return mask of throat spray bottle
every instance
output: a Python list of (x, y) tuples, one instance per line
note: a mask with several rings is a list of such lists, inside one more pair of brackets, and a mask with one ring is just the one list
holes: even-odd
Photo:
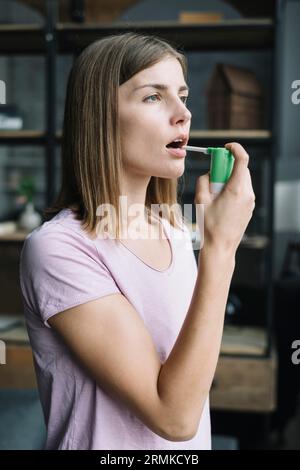
[(231, 152), (227, 149), (223, 147), (201, 147), (187, 146), (182, 147), (187, 150), (192, 151), (203, 153), (211, 156), (210, 167), (210, 192), (216, 196), (222, 189), (228, 180), (232, 172), (233, 167), (234, 163), (234, 158)]

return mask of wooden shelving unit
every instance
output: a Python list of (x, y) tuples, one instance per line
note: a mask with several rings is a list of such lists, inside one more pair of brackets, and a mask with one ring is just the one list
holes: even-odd
[(220, 49), (224, 50), (229, 49), (234, 49), (260, 47), (266, 48), (272, 46), (274, 27), (272, 20), (268, 19), (244, 19), (242, 20), (225, 20), (220, 23), (204, 24), (182, 24), (178, 22), (171, 21), (143, 22), (117, 22), (110, 25), (105, 24), (93, 25), (80, 25), (72, 23), (66, 24), (58, 23), (56, 27), (60, 52), (64, 52), (73, 51), (84, 47), (91, 42), (97, 39), (116, 32), (135, 31), (142, 31), (146, 33), (157, 35), (182, 46), (187, 50), (192, 51)]
[[(156, 35), (169, 41), (186, 52), (199, 51), (238, 51), (271, 50), (274, 57), (274, 81), (278, 64), (278, 49), (279, 41), (276, 21), (270, 18), (258, 19), (229, 20), (211, 24), (181, 24), (177, 22), (128, 22), (92, 25), (72, 23), (63, 24), (56, 21), (54, 3), (48, 2), (48, 13), (45, 25), (0, 25), (0, 54), (36, 54), (44, 56), (46, 60), (46, 131), (23, 130), (19, 131), (0, 131), (0, 145), (42, 145), (45, 149), (46, 192), (45, 205), (52, 203), (56, 167), (54, 155), (56, 146), (61, 140), (61, 130), (56, 130), (55, 123), (56, 58), (58, 54), (77, 54), (87, 45), (95, 40), (111, 34), (133, 31)], [(238, 348), (237, 344), (230, 346), (224, 334), (219, 362), (214, 385), (212, 389), (212, 406), (218, 409), (230, 409), (268, 412), (275, 407), (274, 388), (274, 372), (276, 365), (271, 336), (272, 325), (273, 287), (272, 283), (273, 207), (274, 159), (276, 155), (276, 108), (272, 112), (274, 119), (272, 128), (267, 130), (209, 130), (191, 129), (189, 144), (194, 145), (222, 145), (229, 140), (236, 140), (242, 143), (272, 149), (269, 153), (270, 177), (269, 186), (266, 190), (268, 194), (268, 212), (270, 216), (268, 224), (268, 246), (264, 249), (268, 250), (267, 283), (266, 324), (263, 331), (257, 332), (262, 341), (260, 347), (247, 349), (247, 341)], [(32, 365), (29, 347), (24, 345), (13, 345), (9, 354), (15, 358), (16, 367), (25, 367), (21, 358), (26, 356), (26, 375)], [(0, 237), (0, 243), (22, 243), (27, 234), (18, 233)], [(269, 379), (269, 390), (263, 389), (266, 375)], [(257, 409), (251, 405), (259, 397)], [(13, 375), (10, 371), (6, 381), (12, 380)], [(26, 380), (30, 385), (34, 380), (31, 376)], [(271, 85), (276, 91), (276, 83)], [(240, 377), (243, 379), (239, 387)], [(228, 396), (228, 386), (231, 391)], [(276, 93), (274, 99), (276, 105)]]
[[(274, 39), (274, 23), (269, 17), (264, 19), (249, 19), (225, 20), (219, 23), (205, 24), (184, 24), (174, 21), (144, 22), (118, 22), (98, 24), (58, 23), (54, 24), (53, 33), (57, 38), (57, 47), (59, 53), (72, 53), (83, 48), (94, 40), (117, 32), (134, 31), (142, 31), (146, 33), (157, 35), (170, 41), (178, 44), (189, 51), (210, 50), (233, 50), (258, 48), (263, 49), (272, 47)], [(43, 26), (34, 24), (14, 24), (12, 25), (0, 25), (0, 54), (42, 54), (46, 52), (46, 41), (52, 40)]]
[[(205, 24), (186, 24), (175, 21), (169, 21), (117, 22), (97, 24), (69, 23), (61, 23), (56, 21), (57, 15), (55, 8), (55, 2), (48, 2), (48, 12), (45, 24), (0, 25), (0, 54), (40, 54), (46, 58), (46, 131), (23, 130), (19, 131), (0, 131), (0, 145), (42, 145), (45, 150), (46, 192), (45, 205), (49, 205), (53, 201), (56, 167), (54, 155), (56, 146), (61, 142), (61, 130), (55, 128), (55, 120), (56, 60), (57, 54), (78, 54), (87, 44), (110, 34), (134, 31), (152, 34), (166, 39), (186, 52), (197, 51), (238, 51), (271, 50), (276, 52), (276, 25), (273, 18), (249, 18), (233, 20), (225, 20), (217, 23)], [(237, 140), (243, 144), (271, 148), (274, 144), (274, 136), (271, 129), (261, 130), (214, 130), (192, 129), (190, 133), (190, 145), (211, 145), (222, 146), (227, 140)], [(0, 238), (0, 242), (12, 243), (25, 240), (24, 234), (15, 234)], [(195, 168), (199, 161), (194, 155), (190, 155), (190, 167)], [(272, 246), (272, 219), (270, 223), (268, 237)], [(267, 316), (269, 326), (271, 314), (271, 300)], [(272, 212), (272, 198), (271, 196), (268, 211)], [(269, 289), (269, 301), (271, 298), (271, 283)], [(272, 196), (272, 191), (270, 187), (268, 195)], [(198, 163), (200, 168), (203, 163)]]

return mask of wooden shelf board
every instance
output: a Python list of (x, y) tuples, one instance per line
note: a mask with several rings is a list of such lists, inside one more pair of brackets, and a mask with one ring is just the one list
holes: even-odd
[[(175, 21), (118, 22), (94, 24), (56, 23), (55, 29), (58, 51), (64, 53), (71, 53), (84, 47), (95, 40), (110, 34), (131, 31), (139, 31), (159, 36), (172, 42), (188, 51), (213, 50), (217, 49), (222, 50), (230, 49), (237, 50), (243, 49), (268, 48), (272, 46), (274, 41), (274, 25), (272, 19), (253, 19), (224, 20), (218, 23), (198, 24), (186, 24)], [(0, 29), (0, 54), (43, 54), (46, 50), (46, 43), (43, 25), (33, 24), (1, 24)]]
[[(190, 142), (207, 142), (212, 145), (216, 142), (225, 142), (230, 140), (234, 140), (242, 142), (255, 143), (269, 143), (271, 138), (271, 132), (267, 130), (204, 130), (192, 129), (190, 132)], [(0, 144), (4, 145), (9, 144), (36, 144), (43, 145), (46, 141), (46, 133), (42, 131), (32, 130), (0, 130)], [(62, 137), (62, 130), (57, 130), (55, 137), (56, 141), (60, 142)]]
[(205, 138), (222, 139), (232, 138), (253, 139), (271, 139), (271, 132), (268, 130), (254, 129), (248, 130), (230, 129), (226, 130), (221, 129), (219, 130), (191, 130), (190, 134), (190, 138), (197, 139)]
[(36, 24), (0, 24), (0, 54), (31, 54), (38, 54), (46, 52), (46, 44), (43, 26)]
[(42, 145), (45, 141), (46, 137), (44, 131), (28, 130), (0, 130), (0, 145), (13, 144), (20, 144), (18, 145), (27, 144), (33, 144), (38, 145), (36, 144)]
[(170, 41), (185, 48), (185, 50), (193, 51), (219, 49), (223, 50), (230, 49), (247, 49), (271, 47), (273, 43), (274, 29), (273, 21), (268, 18), (264, 19), (251, 19), (225, 20), (217, 23), (199, 24), (187, 24), (174, 21), (117, 22), (106, 24), (87, 24), (65, 23), (56, 23), (56, 29), (58, 36), (58, 42), (61, 52), (67, 52), (76, 49), (81, 49), (91, 42), (102, 37), (118, 32), (133, 31), (141, 31), (150, 34), (154, 34)]
[(12, 233), (5, 235), (0, 235), (0, 242), (5, 242), (24, 241), (26, 237), (30, 232), (17, 231), (17, 232)]

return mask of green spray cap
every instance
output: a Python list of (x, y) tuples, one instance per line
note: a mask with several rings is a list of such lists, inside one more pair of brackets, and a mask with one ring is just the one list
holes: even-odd
[(210, 172), (210, 181), (216, 183), (226, 183), (230, 177), (233, 167), (234, 161), (234, 157), (230, 151), (223, 147), (207, 147), (207, 153), (211, 155)]

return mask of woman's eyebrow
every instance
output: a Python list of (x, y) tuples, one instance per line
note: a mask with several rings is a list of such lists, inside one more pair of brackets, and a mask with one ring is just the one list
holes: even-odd
[[(160, 90), (168, 90), (169, 88), (168, 86), (164, 84), (151, 83), (149, 84), (142, 85), (140, 86), (135, 88), (133, 91), (134, 92), (142, 88), (149, 87), (151, 87)], [(189, 91), (189, 89), (188, 85), (183, 85), (179, 87), (178, 91), (185, 91), (185, 90)]]

